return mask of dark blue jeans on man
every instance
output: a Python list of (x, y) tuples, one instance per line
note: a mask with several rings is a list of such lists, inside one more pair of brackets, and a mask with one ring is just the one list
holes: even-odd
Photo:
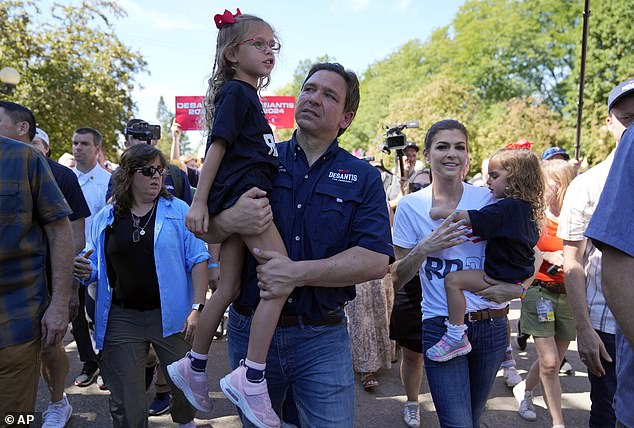
[[(266, 379), (273, 408), (283, 420), (282, 406), (290, 385), (302, 428), (331, 426), (344, 428), (353, 426), (354, 410), (354, 379), (350, 343), (345, 316), (341, 310), (342, 322), (336, 325), (315, 326), (309, 325), (301, 325), (276, 328), (267, 356)], [(233, 369), (237, 366), (241, 359), (246, 358), (251, 321), (251, 317), (239, 314), (231, 306), (227, 328), (229, 358)], [(255, 426), (243, 418), (244, 427)]]
[[(504, 358), (507, 345), (507, 317), (503, 316), (489, 320), (466, 322), (468, 329), (467, 334), (473, 350), (466, 355), (454, 358), (446, 362), (435, 362), (424, 356), (424, 366), (430, 390), (441, 427), (475, 428), (480, 426), (479, 421), (500, 366)], [(441, 339), (446, 330), (445, 321), (447, 317), (436, 317), (423, 320), (423, 354)]]
[(614, 427), (616, 423), (616, 418), (613, 406), (613, 400), (617, 385), (616, 370), (616, 335), (595, 330), (601, 339), (606, 349), (612, 360), (612, 364), (602, 359), (601, 362), (606, 373), (604, 376), (598, 377), (588, 371), (588, 376), (591, 386), (590, 394), (591, 402), (591, 406), (589, 424), (590, 428)]

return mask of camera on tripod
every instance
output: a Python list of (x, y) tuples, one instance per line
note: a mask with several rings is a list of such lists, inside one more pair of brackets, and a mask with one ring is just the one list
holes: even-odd
[(385, 133), (386, 137), (381, 148), (381, 150), (390, 155), (390, 150), (403, 150), (406, 146), (407, 143), (406, 136), (402, 131), (407, 128), (419, 128), (419, 122), (415, 120), (416, 121), (410, 121), (403, 123), (399, 123), (387, 128)]
[(151, 125), (144, 121), (140, 121), (125, 128), (124, 132), (125, 136), (131, 136), (136, 139), (147, 142), (149, 145), (152, 140), (159, 140), (161, 136), (161, 129), (160, 125)]

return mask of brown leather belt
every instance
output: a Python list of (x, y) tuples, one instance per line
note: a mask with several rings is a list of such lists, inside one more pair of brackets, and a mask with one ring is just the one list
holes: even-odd
[(500, 309), (484, 309), (473, 312), (470, 312), (465, 315), (465, 320), (471, 322), (475, 321), (488, 320), (492, 319), (506, 316), (509, 312), (509, 305), (504, 308)]
[(565, 287), (563, 283), (558, 283), (545, 281), (535, 279), (537, 280), (534, 280), (532, 285), (534, 286), (538, 286), (544, 288), (553, 293), (558, 294), (566, 294), (566, 292)]
[[(290, 327), (302, 325), (315, 326), (337, 325), (341, 323), (343, 319), (343, 317), (334, 313), (329, 313), (320, 318), (322, 319), (314, 320), (302, 316), (280, 315), (277, 325), (279, 327)], [(239, 314), (244, 316), (251, 317), (254, 311), (248, 307), (233, 303), (232, 305), (234, 310)]]

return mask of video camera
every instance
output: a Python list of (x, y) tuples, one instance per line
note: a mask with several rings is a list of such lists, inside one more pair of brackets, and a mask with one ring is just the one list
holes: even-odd
[(143, 121), (135, 123), (130, 126), (126, 127), (124, 131), (125, 136), (131, 136), (136, 139), (147, 142), (148, 144), (153, 140), (159, 140), (161, 136), (161, 129), (160, 125), (151, 125)]
[(386, 128), (386, 137), (381, 148), (381, 150), (390, 155), (390, 150), (403, 150), (406, 146), (406, 136), (402, 131), (406, 128), (419, 128), (419, 121), (408, 121), (410, 122), (396, 124)]

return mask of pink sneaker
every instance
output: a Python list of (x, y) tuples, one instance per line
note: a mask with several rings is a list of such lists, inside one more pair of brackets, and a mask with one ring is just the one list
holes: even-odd
[(220, 380), (220, 385), (223, 392), (231, 402), (239, 408), (248, 420), (260, 428), (277, 428), (281, 426), (281, 421), (273, 409), (268, 392), (266, 380), (256, 384), (249, 382), (246, 378), (246, 373), (247, 369), (242, 360), (239, 366), (233, 371)]
[(213, 405), (208, 394), (208, 385), (206, 372), (200, 373), (194, 372), (191, 368), (191, 360), (187, 355), (179, 360), (172, 363), (167, 366), (167, 371), (175, 386), (179, 388), (183, 393), (192, 406), (202, 412), (209, 413), (212, 409)]
[(456, 342), (452, 340), (445, 334), (435, 345), (427, 350), (426, 355), (430, 360), (440, 362), (445, 362), (458, 356), (464, 355), (470, 352), (472, 348), (465, 333), (460, 341)]

